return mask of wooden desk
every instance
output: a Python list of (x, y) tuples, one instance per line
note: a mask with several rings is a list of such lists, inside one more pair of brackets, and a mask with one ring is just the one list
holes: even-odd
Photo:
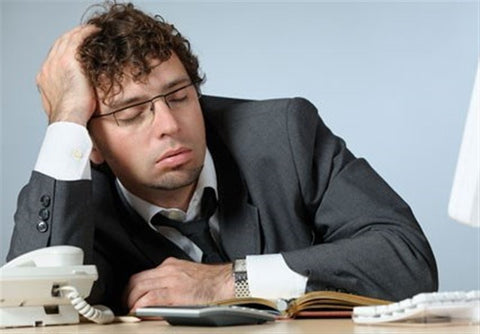
[(480, 334), (480, 325), (445, 325), (431, 324), (427, 325), (411, 324), (376, 326), (355, 325), (350, 319), (306, 319), (304, 320), (282, 320), (266, 324), (250, 326), (212, 327), (197, 327), (171, 326), (162, 321), (145, 321), (134, 323), (117, 323), (106, 325), (98, 325), (91, 323), (82, 323), (77, 325), (59, 326), (13, 328), (0, 330), (1, 334), (28, 334), (33, 333), (66, 334), (74, 333), (79, 334), (85, 333), (92, 334), (128, 334), (132, 333), (151, 334), (171, 333), (180, 334), (198, 334), (233, 333), (264, 334), (272, 333), (277, 334), (306, 334), (337, 333), (374, 334), (421, 333), (447, 333)]

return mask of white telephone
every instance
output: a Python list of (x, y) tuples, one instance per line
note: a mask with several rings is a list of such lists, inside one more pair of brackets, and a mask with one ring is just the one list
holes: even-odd
[(83, 251), (79, 248), (71, 246), (54, 246), (36, 250), (17, 257), (0, 268), (0, 327), (36, 326), (66, 324), (79, 323), (79, 313), (91, 320), (98, 323), (113, 322), (114, 316), (110, 309), (103, 306), (92, 307), (82, 299), (88, 296), (94, 282), (98, 277), (95, 265), (83, 265)]

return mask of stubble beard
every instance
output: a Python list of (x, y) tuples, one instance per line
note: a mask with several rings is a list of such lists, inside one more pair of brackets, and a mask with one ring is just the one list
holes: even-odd
[[(197, 182), (201, 172), (203, 168), (203, 164), (201, 166), (187, 170), (184, 170), (184, 175), (179, 176), (174, 173), (168, 173), (162, 176), (161, 179), (153, 183), (147, 185), (149, 188), (157, 190), (170, 191), (175, 190), (186, 187), (193, 184)], [(172, 169), (173, 172), (177, 171), (177, 169)]]

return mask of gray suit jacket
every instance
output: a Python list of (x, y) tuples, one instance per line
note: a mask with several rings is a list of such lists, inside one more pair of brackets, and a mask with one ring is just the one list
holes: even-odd
[[(434, 257), (426, 239), (407, 204), (390, 188), (365, 160), (354, 157), (341, 139), (331, 133), (319, 117), (316, 108), (304, 99), (283, 99), (263, 101), (249, 101), (203, 96), (202, 104), (207, 130), (207, 143), (213, 158), (218, 178), (220, 235), (222, 247), (230, 260), (244, 257), (249, 254), (281, 253), (291, 269), (308, 277), (307, 290), (337, 290), (394, 300), (402, 299), (422, 291), (437, 290), (437, 271)], [(118, 312), (124, 311), (119, 300), (123, 289), (131, 274), (156, 266), (169, 256), (188, 259), (187, 255), (169, 241), (150, 229), (142, 218), (128, 206), (118, 190), (108, 167), (101, 166), (92, 170), (92, 180), (61, 182), (36, 172), (32, 173), (31, 180), (20, 192), (9, 256), (10, 259), (32, 249), (59, 244), (70, 244), (82, 247), (86, 254), (86, 262), (97, 264), (100, 276), (89, 299), (111, 306)], [(50, 213), (43, 220), (49, 228), (37, 228), (41, 209)]]

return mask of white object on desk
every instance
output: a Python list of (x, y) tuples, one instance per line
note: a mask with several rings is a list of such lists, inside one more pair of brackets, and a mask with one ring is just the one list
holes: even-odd
[(480, 322), (480, 290), (474, 290), (467, 292), (462, 291), (448, 292), (443, 292), (421, 293), (402, 301), (386, 305), (354, 307), (352, 316), (353, 322), (361, 324), (376, 324), (390, 322), (411, 322), (418, 323), (441, 322), (455, 322), (476, 323)]
[(56, 246), (36, 250), (15, 258), (0, 269), (0, 327), (38, 326), (79, 323), (79, 316), (77, 310), (61, 289), (67, 287), (75, 287), (78, 297), (83, 298), (89, 295), (93, 283), (98, 277), (96, 267), (92, 265), (83, 265), (83, 252), (80, 248), (69, 246)]

